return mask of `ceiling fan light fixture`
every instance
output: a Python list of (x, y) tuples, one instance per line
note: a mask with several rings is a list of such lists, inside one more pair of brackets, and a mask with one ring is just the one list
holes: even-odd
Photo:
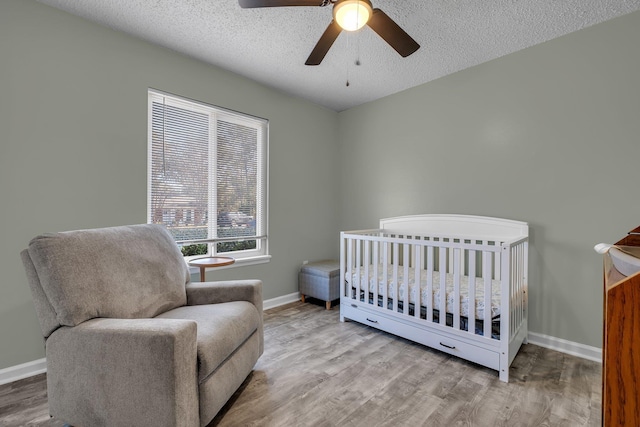
[(341, 28), (347, 31), (356, 31), (363, 27), (369, 20), (373, 12), (371, 2), (368, 0), (341, 0), (336, 2), (333, 8), (333, 15), (335, 20)]

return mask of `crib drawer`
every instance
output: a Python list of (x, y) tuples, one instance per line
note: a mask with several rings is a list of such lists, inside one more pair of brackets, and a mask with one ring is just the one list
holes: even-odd
[(405, 338), (444, 352), (479, 364), (498, 371), (500, 360), (498, 351), (494, 351), (463, 341), (456, 337), (452, 337), (430, 329), (428, 324), (423, 321), (419, 322), (408, 321), (380, 314), (358, 306), (356, 304), (342, 303), (341, 308), (341, 315), (347, 318)]

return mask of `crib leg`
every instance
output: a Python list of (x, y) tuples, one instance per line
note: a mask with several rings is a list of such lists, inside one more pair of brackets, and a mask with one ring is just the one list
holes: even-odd
[(508, 357), (505, 352), (501, 352), (500, 357), (500, 364), (499, 377), (500, 381), (507, 383), (509, 382), (509, 370)]
[(509, 377), (508, 368), (505, 370), (501, 370), (499, 374), (499, 377), (500, 381), (507, 383), (509, 382)]

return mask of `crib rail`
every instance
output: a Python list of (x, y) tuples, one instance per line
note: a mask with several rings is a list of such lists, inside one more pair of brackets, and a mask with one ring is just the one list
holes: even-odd
[(341, 302), (364, 305), (373, 310), (400, 318), (426, 322), (444, 330), (475, 340), (483, 340), (497, 344), (500, 337), (513, 337), (526, 317), (527, 305), (527, 238), (510, 241), (442, 236), (413, 235), (385, 230), (341, 232)]

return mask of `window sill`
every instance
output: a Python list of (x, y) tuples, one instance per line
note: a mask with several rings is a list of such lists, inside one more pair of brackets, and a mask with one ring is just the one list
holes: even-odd
[[(260, 256), (241, 258), (237, 258), (234, 264), (229, 265), (225, 266), (208, 268), (204, 271), (209, 271), (214, 270), (218, 271), (222, 270), (235, 268), (244, 266), (262, 264), (270, 262), (271, 255), (260, 255)], [(193, 267), (189, 266), (189, 270), (191, 275), (199, 275), (200, 269), (197, 267)], [(185, 257), (185, 261), (189, 262), (188, 261)], [(195, 259), (196, 257), (190, 257)]]

